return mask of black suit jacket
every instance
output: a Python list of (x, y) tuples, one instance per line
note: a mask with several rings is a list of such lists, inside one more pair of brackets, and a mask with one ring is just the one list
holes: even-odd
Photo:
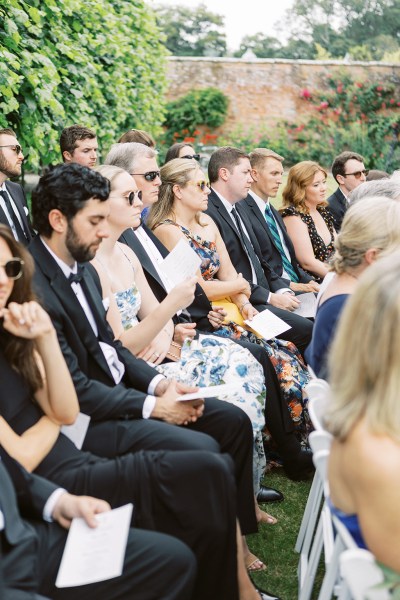
[(337, 189), (328, 199), (329, 208), (334, 218), (334, 225), (337, 232), (340, 230), (344, 216), (346, 212), (348, 207), (348, 203), (342, 191), (341, 191), (339, 187)]
[[(287, 283), (276, 275), (271, 267), (263, 257), (261, 264), (265, 275), (265, 279), (257, 285), (252, 284), (252, 274), (250, 260), (240, 238), (237, 230), (228, 212), (221, 202), (216, 193), (212, 190), (208, 198), (208, 208), (206, 212), (215, 222), (220, 232), (232, 262), (236, 270), (240, 273), (251, 283), (252, 293), (250, 300), (255, 305), (266, 305), (269, 292), (274, 292), (284, 287), (287, 287)], [(236, 203), (235, 206), (237, 211), (245, 225), (255, 252), (260, 258), (262, 254), (252, 227), (245, 214), (243, 208)]]
[[(260, 261), (263, 257), (272, 268), (278, 277), (282, 278), (283, 266), (281, 254), (279, 249), (276, 245), (268, 225), (264, 216), (257, 205), (253, 197), (249, 194), (246, 199), (240, 201), (239, 206), (243, 207), (246, 217), (246, 223), (250, 222), (258, 242), (258, 246), (261, 252)], [(281, 230), (286, 246), (288, 249), (292, 265), (298, 277), (300, 282), (306, 283), (314, 279), (300, 267), (296, 259), (295, 252), (292, 241), (287, 233), (286, 227), (280, 213), (270, 204), (272, 212)], [(288, 285), (289, 281), (284, 278)]]
[[(111, 330), (106, 320), (106, 313), (97, 284), (88, 268), (84, 268), (81, 285), (90, 306), (98, 328), (97, 338), (71, 286), (58, 265), (37, 236), (28, 247), (35, 260), (36, 266), (34, 280), (36, 291), (50, 315), (56, 330), (61, 348), (73, 380), (78, 396), (82, 412), (91, 416), (92, 420), (98, 421), (125, 418), (140, 418), (149, 383), (158, 373), (144, 361), (136, 358), (119, 342), (114, 340)], [(121, 383), (116, 386), (98, 341), (103, 341), (115, 347), (119, 358), (125, 366), (125, 373)]]
[[(163, 301), (168, 294), (151, 259), (132, 229), (127, 229), (121, 236), (119, 241), (128, 245), (138, 257), (148, 282), (154, 294), (159, 302)], [(208, 312), (213, 308), (201, 286), (197, 283), (195, 293), (195, 297), (193, 302), (179, 317), (174, 316), (174, 323), (185, 322), (195, 322), (198, 330), (209, 332), (213, 332), (214, 330), (207, 317)], [(154, 243), (164, 258), (169, 254), (168, 250), (145, 224), (141, 226)]]
[[(28, 243), (34, 235), (34, 231), (31, 225), (29, 220), (29, 216), (27, 216), (27, 206), (26, 197), (23, 188), (18, 184), (10, 181), (6, 181), (5, 185), (8, 192), (12, 198), (15, 204), (22, 221), (24, 225), (24, 229), (27, 235)], [(3, 210), (0, 205), (0, 222), (8, 226), (9, 226), (8, 220)], [(23, 239), (21, 243), (24, 243)]]

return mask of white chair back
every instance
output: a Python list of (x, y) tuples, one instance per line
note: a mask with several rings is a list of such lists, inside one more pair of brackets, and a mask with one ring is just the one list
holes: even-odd
[[(390, 600), (390, 595), (388, 589), (380, 589), (376, 587), (383, 582), (383, 574), (373, 555), (368, 550), (358, 548), (344, 551), (341, 555), (339, 560), (340, 564), (340, 573), (346, 584), (351, 600)], [(338, 597), (343, 598), (343, 595)]]
[(330, 386), (325, 380), (319, 379), (312, 379), (307, 385), (305, 389), (309, 399), (308, 405), (308, 409), (311, 421), (316, 430), (325, 430), (324, 422), (324, 418), (327, 409), (330, 403)]

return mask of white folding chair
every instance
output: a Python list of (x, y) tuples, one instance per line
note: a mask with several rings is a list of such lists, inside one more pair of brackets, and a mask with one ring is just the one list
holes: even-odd
[(324, 422), (324, 418), (327, 409), (330, 403), (330, 386), (325, 380), (319, 379), (312, 379), (307, 385), (305, 389), (309, 399), (308, 404), (308, 409), (311, 421), (316, 430), (321, 430), (325, 429)]
[(345, 550), (341, 555), (339, 560), (340, 566), (340, 573), (346, 585), (343, 586), (339, 596), (339, 600), (390, 600), (390, 595), (387, 589), (378, 589), (383, 580), (383, 574), (373, 555), (368, 550), (358, 548), (357, 549)]

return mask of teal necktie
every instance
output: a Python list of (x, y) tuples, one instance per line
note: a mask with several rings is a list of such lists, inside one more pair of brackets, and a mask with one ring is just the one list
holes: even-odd
[(265, 218), (269, 228), (275, 244), (280, 253), (283, 265), (284, 270), (290, 277), (291, 281), (295, 282), (299, 282), (299, 279), (291, 263), (288, 259), (285, 253), (279, 233), (277, 225), (271, 209), (268, 203), (265, 207)]

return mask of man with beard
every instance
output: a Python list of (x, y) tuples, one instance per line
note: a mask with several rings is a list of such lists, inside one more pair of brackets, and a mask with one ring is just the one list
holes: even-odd
[(14, 132), (8, 128), (0, 129), (0, 222), (10, 227), (15, 238), (24, 245), (27, 245), (32, 238), (34, 233), (29, 222), (27, 204), (25, 194), (22, 187), (18, 184), (6, 180), (11, 177), (16, 177), (21, 175), (22, 163), (24, 159), (21, 147)]
[(36, 264), (34, 280), (38, 296), (42, 299), (55, 327), (63, 354), (69, 368), (77, 393), (81, 411), (92, 417), (82, 448), (100, 456), (109, 458), (143, 450), (204, 450), (214, 453), (225, 452), (234, 460), (237, 491), (237, 512), (243, 534), (257, 531), (252, 482), (252, 454), (253, 440), (251, 422), (242, 410), (228, 403), (209, 397), (206, 403), (200, 400), (177, 402), (179, 395), (193, 388), (166, 379), (145, 361), (135, 358), (119, 341), (114, 339), (106, 318), (106, 307), (102, 300), (99, 281), (87, 266), (80, 264), (93, 258), (102, 239), (108, 236), (107, 216), (108, 210), (109, 182), (97, 172), (77, 164), (63, 164), (50, 169), (42, 177), (32, 195), (32, 216), (38, 234), (29, 247)]
[(78, 125), (73, 125), (63, 130), (60, 137), (60, 146), (63, 162), (68, 163), (77, 163), (87, 167), (92, 168), (96, 165), (97, 158), (98, 144), (96, 134), (89, 128)]

